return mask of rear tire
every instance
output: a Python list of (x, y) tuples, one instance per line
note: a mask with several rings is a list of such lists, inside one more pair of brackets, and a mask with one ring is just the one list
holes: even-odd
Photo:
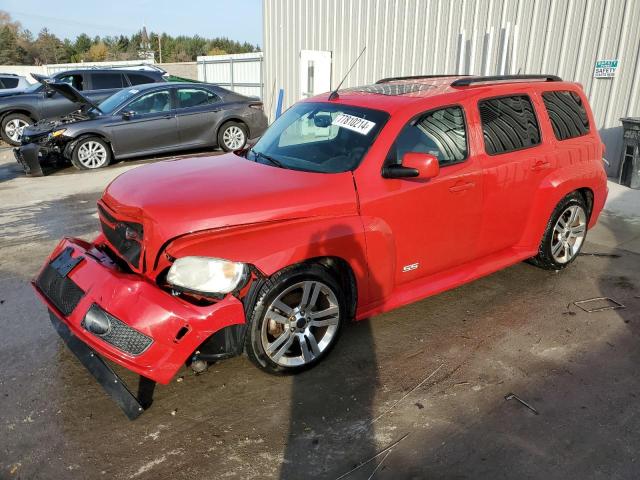
[(218, 133), (218, 145), (226, 152), (242, 149), (246, 145), (248, 138), (248, 132), (247, 128), (244, 124), (237, 122), (226, 122), (220, 129)]
[(21, 144), (20, 139), (22, 131), (25, 127), (34, 123), (32, 119), (25, 115), (17, 113), (11, 113), (3, 117), (1, 124), (0, 137), (7, 143), (13, 146), (18, 146)]
[(252, 362), (262, 369), (273, 374), (283, 374), (296, 373), (314, 366), (322, 360), (336, 344), (348, 313), (344, 294), (338, 283), (324, 266), (316, 264), (295, 266), (282, 270), (263, 283), (257, 295), (255, 304), (247, 311), (248, 329), (245, 339), (245, 349)]
[(110, 147), (104, 140), (95, 136), (82, 138), (76, 145), (72, 154), (71, 161), (75, 168), (82, 170), (91, 170), (106, 167), (110, 163), (112, 156)]
[(560, 201), (554, 210), (548, 223), (536, 256), (530, 259), (530, 263), (547, 270), (560, 270), (565, 268), (577, 258), (586, 238), (588, 219), (588, 208), (582, 195), (577, 192), (573, 192)]

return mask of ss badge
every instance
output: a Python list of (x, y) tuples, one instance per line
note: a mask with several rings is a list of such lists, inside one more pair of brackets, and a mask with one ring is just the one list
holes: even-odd
[(415, 262), (417, 263), (410, 264), (403, 267), (402, 272), (404, 273), (409, 272), (413, 270), (415, 270), (419, 267), (419, 263)]

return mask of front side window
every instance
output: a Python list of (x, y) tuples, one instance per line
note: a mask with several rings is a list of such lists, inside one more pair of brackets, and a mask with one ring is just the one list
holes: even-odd
[(112, 89), (121, 88), (124, 86), (123, 79), (123, 75), (120, 73), (93, 73), (92, 76), (92, 89), (96, 90), (105, 89)]
[(179, 88), (177, 91), (178, 108), (186, 108), (202, 106), (216, 103), (220, 100), (219, 96), (212, 92), (204, 89), (192, 88)]
[(559, 140), (564, 140), (585, 135), (589, 132), (589, 121), (588, 116), (581, 99), (579, 95), (574, 92), (568, 91), (549, 91), (542, 94), (543, 100), (553, 127), (555, 137)]
[(452, 106), (427, 113), (415, 121), (405, 126), (396, 139), (387, 159), (387, 164), (400, 164), (404, 155), (408, 152), (415, 152), (431, 154), (438, 159), (440, 166), (445, 166), (463, 161), (467, 156), (468, 151), (466, 130), (463, 109), (457, 106)]
[(69, 74), (71, 75), (66, 75), (55, 78), (56, 82), (65, 83), (69, 84), (74, 88), (79, 91), (83, 91), (83, 79), (82, 75), (78, 74)]
[(534, 109), (529, 97), (524, 95), (486, 99), (478, 102), (483, 131), (485, 150), (489, 155), (502, 154), (538, 145), (542, 139)]
[(321, 102), (303, 102), (293, 106), (272, 124), (254, 147), (247, 154), (247, 159), (290, 169), (324, 173), (337, 173), (352, 170), (358, 166), (373, 143), (377, 135), (386, 123), (389, 117), (388, 113), (371, 109), (346, 105)]
[(147, 94), (131, 102), (128, 106), (124, 107), (124, 110), (133, 112), (139, 115), (153, 113), (165, 112), (171, 110), (170, 95), (169, 90), (161, 90), (163, 91), (158, 91)]

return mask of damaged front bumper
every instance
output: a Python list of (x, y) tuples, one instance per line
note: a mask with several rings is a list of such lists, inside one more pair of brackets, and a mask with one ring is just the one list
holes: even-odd
[(23, 168), (27, 176), (35, 177), (44, 175), (43, 164), (60, 160), (63, 158), (62, 155), (57, 147), (51, 147), (35, 143), (29, 143), (13, 149), (15, 159)]
[(40, 159), (42, 155), (39, 145), (31, 143), (33, 144), (23, 145), (13, 149), (15, 159), (23, 168), (27, 176), (43, 176), (43, 171), (40, 163)]
[[(121, 270), (108, 255), (92, 244), (78, 239), (64, 239), (59, 244), (33, 283), (35, 290), (50, 311), (54, 325), (69, 347), (130, 417), (130, 413), (144, 406), (140, 400), (129, 393), (130, 398), (123, 403), (122, 399), (128, 390), (102, 360), (100, 356), (155, 382), (167, 384), (204, 341), (223, 328), (245, 323), (244, 309), (240, 300), (230, 295), (211, 305), (201, 306), (190, 303), (165, 291), (146, 277)], [(114, 395), (114, 380), (122, 386)]]

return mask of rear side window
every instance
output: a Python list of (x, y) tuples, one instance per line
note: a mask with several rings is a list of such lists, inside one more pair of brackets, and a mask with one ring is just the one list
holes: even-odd
[(124, 86), (123, 81), (123, 75), (120, 73), (93, 73), (92, 76), (92, 89), (96, 90), (103, 89), (110, 89), (121, 88)]
[(221, 99), (214, 93), (204, 89), (188, 88), (177, 89), (178, 107), (183, 108), (196, 107), (211, 104), (218, 102)]
[(542, 93), (543, 100), (553, 127), (554, 133), (557, 140), (564, 140), (585, 135), (589, 132), (589, 120), (581, 99), (579, 95), (574, 92), (568, 91), (552, 91)]
[(154, 83), (155, 81), (154, 79), (150, 77), (143, 74), (130, 74), (132, 73), (128, 74), (127, 75), (132, 86), (137, 85), (150, 83)]
[(440, 166), (445, 166), (463, 161), (467, 156), (467, 136), (463, 111), (461, 107), (454, 106), (429, 112), (416, 121), (405, 126), (396, 139), (387, 163), (400, 164), (404, 155), (408, 152), (414, 152), (427, 153), (435, 156), (439, 161)]
[(540, 143), (540, 132), (534, 109), (529, 97), (525, 95), (494, 98), (480, 101), (479, 106), (486, 152), (490, 155), (502, 154), (534, 146)]
[(18, 86), (19, 80), (18, 78), (2, 78), (2, 84), (3, 84), (5, 88), (15, 88)]

